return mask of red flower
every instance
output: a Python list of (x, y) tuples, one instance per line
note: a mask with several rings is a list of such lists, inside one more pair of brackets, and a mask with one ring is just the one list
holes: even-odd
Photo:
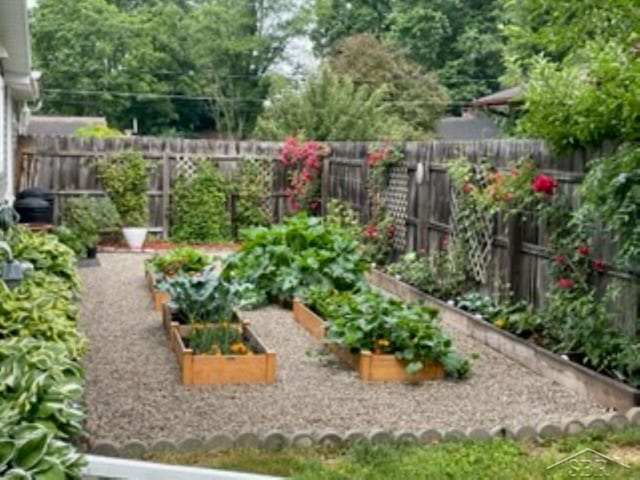
[(534, 191), (539, 193), (543, 193), (547, 195), (552, 195), (557, 187), (558, 186), (557, 181), (553, 178), (541, 173), (536, 176), (532, 182), (532, 187)]
[(569, 289), (573, 287), (574, 283), (574, 282), (571, 278), (567, 277), (562, 277), (557, 280), (557, 282), (558, 286), (564, 289)]
[(563, 255), (559, 254), (555, 254), (557, 255), (554, 255), (553, 260), (558, 263), (563, 265), (567, 263), (567, 257)]
[(604, 261), (600, 258), (595, 258), (592, 263), (593, 269), (599, 272), (603, 272), (605, 269), (605, 265)]
[(509, 191), (504, 194), (504, 199), (507, 201), (509, 201), (513, 199), (514, 197), (514, 193)]
[(393, 235), (395, 231), (395, 226), (393, 224), (389, 224), (387, 228), (387, 234), (389, 235)]
[(472, 192), (475, 188), (473, 184), (469, 182), (465, 182), (462, 189), (465, 194), (468, 194)]
[(590, 251), (590, 249), (588, 245), (581, 245), (577, 247), (576, 250), (579, 254), (585, 256), (589, 255)]
[(371, 238), (373, 238), (377, 236), (378, 231), (378, 227), (376, 225), (370, 224), (372, 225), (368, 225), (363, 228), (363, 232), (364, 236)]

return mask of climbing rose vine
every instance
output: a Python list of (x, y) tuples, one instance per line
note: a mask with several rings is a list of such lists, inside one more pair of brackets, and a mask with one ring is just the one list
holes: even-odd
[(308, 209), (313, 213), (318, 213), (320, 206), (318, 181), (320, 172), (320, 159), (325, 153), (326, 147), (318, 142), (313, 141), (301, 142), (297, 137), (287, 137), (281, 149), (280, 156), (280, 163), (290, 169), (290, 185), (285, 191), (290, 209), (295, 212), (303, 208)]
[(542, 193), (548, 195), (553, 195), (558, 185), (557, 181), (553, 178), (544, 174), (540, 173), (535, 176), (532, 183), (532, 187), (535, 192)]

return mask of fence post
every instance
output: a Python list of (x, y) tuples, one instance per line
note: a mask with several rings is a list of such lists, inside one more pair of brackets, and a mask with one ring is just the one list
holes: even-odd
[(326, 157), (322, 158), (321, 183), (321, 215), (322, 217), (326, 216), (329, 199), (330, 191), (329, 192), (330, 184), (330, 158)]
[(171, 178), (171, 158), (164, 152), (162, 159), (162, 172), (163, 170), (162, 179), (162, 236), (165, 240), (169, 238), (170, 222), (170, 200)]
[(507, 230), (508, 277), (510, 291), (514, 294), (515, 298), (522, 298), (520, 285), (522, 244), (522, 216), (518, 214), (508, 219)]
[(237, 202), (239, 195), (238, 191), (235, 190), (230, 193), (229, 200), (230, 224), (231, 228), (231, 232), (233, 240), (238, 240), (238, 233), (237, 210)]

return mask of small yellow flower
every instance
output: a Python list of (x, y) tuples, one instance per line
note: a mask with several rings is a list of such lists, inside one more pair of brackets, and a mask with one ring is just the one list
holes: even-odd
[(385, 347), (390, 345), (390, 341), (386, 339), (382, 338), (376, 341), (377, 346), (380, 347)]
[(493, 322), (494, 326), (495, 326), (502, 329), (506, 324), (506, 319), (502, 318), (498, 318)]
[(235, 341), (230, 344), (230, 348), (231, 352), (238, 355), (242, 355), (246, 354), (248, 350), (246, 346), (241, 342), (239, 341)]

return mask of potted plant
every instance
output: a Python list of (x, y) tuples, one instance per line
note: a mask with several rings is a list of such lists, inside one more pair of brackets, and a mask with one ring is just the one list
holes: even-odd
[(124, 152), (119, 155), (100, 162), (98, 166), (98, 172), (103, 184), (105, 192), (116, 208), (121, 220), (123, 234), (130, 249), (141, 250), (147, 233), (146, 227), (148, 208), (147, 192), (148, 186), (148, 166), (141, 154), (137, 152)]

